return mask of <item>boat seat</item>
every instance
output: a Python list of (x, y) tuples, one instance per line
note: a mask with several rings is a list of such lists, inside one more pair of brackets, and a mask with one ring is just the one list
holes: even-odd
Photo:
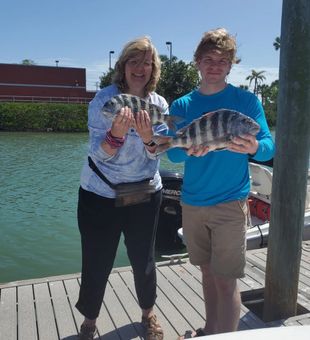
[(271, 201), (272, 183), (272, 172), (267, 168), (261, 165), (258, 165), (253, 163), (249, 163), (250, 172), (251, 188), (251, 194), (258, 197), (259, 198), (268, 203), (272, 202)]

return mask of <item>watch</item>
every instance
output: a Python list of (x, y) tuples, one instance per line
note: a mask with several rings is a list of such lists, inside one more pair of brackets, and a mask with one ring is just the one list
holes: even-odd
[(152, 140), (148, 142), (147, 143), (143, 142), (144, 145), (151, 147), (155, 146), (157, 144)]

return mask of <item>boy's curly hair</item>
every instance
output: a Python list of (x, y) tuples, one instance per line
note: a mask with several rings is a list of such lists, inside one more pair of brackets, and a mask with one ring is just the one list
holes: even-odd
[(231, 63), (235, 63), (236, 64), (240, 62), (240, 59), (236, 57), (236, 52), (237, 50), (235, 37), (231, 36), (225, 28), (217, 28), (217, 29), (206, 32), (203, 36), (194, 54), (194, 62), (197, 63), (202, 57), (206, 53), (212, 51), (217, 51), (227, 56)]

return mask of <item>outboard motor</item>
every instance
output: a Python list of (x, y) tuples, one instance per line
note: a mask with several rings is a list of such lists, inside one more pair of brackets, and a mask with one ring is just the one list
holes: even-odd
[(168, 251), (181, 249), (185, 247), (178, 235), (177, 230), (182, 227), (182, 214), (180, 202), (181, 188), (183, 181), (183, 174), (166, 170), (160, 170), (163, 186), (163, 198), (160, 210), (156, 239), (155, 246), (156, 250), (164, 250)]

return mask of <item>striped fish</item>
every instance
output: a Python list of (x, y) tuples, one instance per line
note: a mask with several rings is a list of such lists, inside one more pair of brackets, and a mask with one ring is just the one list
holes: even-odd
[(188, 149), (194, 145), (199, 146), (201, 145), (210, 147), (210, 151), (217, 150), (225, 150), (233, 137), (249, 134), (254, 136), (260, 131), (260, 126), (251, 118), (239, 112), (226, 109), (221, 109), (219, 110), (207, 113), (196, 119), (186, 126), (178, 130), (175, 137), (159, 136), (153, 136), (153, 141), (158, 145), (156, 150), (157, 154), (163, 152), (171, 148), (178, 147)]
[(137, 96), (132, 95), (128, 94), (118, 94), (107, 101), (104, 105), (102, 109), (102, 113), (109, 118), (113, 118), (121, 109), (126, 106), (130, 108), (134, 114), (142, 110), (146, 110), (151, 118), (152, 125), (157, 125), (162, 123), (166, 123), (170, 130), (176, 130), (176, 124), (183, 120), (180, 117), (164, 114), (164, 110), (160, 107), (145, 100)]

